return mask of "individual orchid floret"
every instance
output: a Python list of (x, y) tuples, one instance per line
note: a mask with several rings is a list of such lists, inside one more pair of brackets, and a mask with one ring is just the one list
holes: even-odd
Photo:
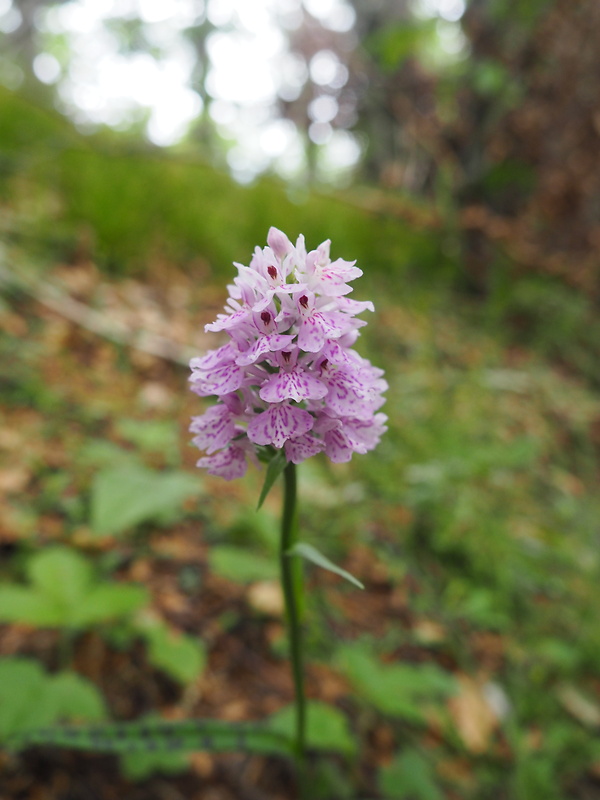
[(298, 350), (292, 352), (283, 350), (277, 354), (277, 362), (280, 367), (279, 371), (269, 377), (259, 391), (260, 398), (269, 403), (275, 403), (290, 399), (298, 403), (304, 400), (322, 399), (327, 395), (328, 389), (325, 383), (318, 377), (304, 364), (297, 362)]
[(260, 445), (271, 445), (276, 448), (281, 448), (285, 442), (307, 433), (313, 427), (314, 417), (309, 413), (301, 408), (286, 401), (270, 405), (266, 410), (260, 413), (251, 420), (248, 425), (248, 436), (251, 441)]
[(365, 322), (356, 315), (374, 310), (371, 301), (355, 301), (346, 296), (353, 290), (349, 283), (363, 273), (352, 261), (330, 260), (330, 241), (323, 242), (316, 250), (307, 252), (303, 235), (294, 244), (278, 229), (270, 228), (265, 249), (256, 248), (249, 265), (236, 264), (238, 273), (229, 287), (229, 298), (223, 312), (204, 329), (229, 337), (226, 343), (191, 362), (191, 390), (201, 396), (215, 395), (219, 402), (192, 421), (193, 444), (206, 453), (197, 465), (229, 480), (245, 474), (248, 460), (282, 453), (287, 463), (297, 464), (323, 451), (334, 462), (349, 461), (353, 454), (372, 451), (385, 431), (386, 415), (380, 412), (387, 386), (382, 372), (352, 349)]
[(280, 260), (282, 260), (294, 250), (293, 245), (285, 234), (276, 228), (271, 227), (267, 236), (267, 243), (271, 249)]

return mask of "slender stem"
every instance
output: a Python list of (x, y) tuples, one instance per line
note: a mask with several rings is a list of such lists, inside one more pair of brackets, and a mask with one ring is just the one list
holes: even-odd
[(304, 689), (302, 635), (300, 620), (302, 597), (302, 580), (300, 559), (286, 555), (297, 539), (297, 489), (295, 465), (289, 462), (284, 471), (284, 500), (281, 530), (280, 554), (281, 577), (284, 596), (289, 642), (290, 655), (295, 692), (296, 728), (295, 743), (298, 762), (304, 761), (306, 738), (306, 705)]

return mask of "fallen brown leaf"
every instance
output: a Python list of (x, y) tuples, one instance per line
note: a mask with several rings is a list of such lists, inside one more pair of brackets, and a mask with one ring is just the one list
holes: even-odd
[(449, 711), (460, 736), (467, 748), (474, 753), (482, 753), (488, 750), (492, 736), (498, 725), (498, 717), (486, 698), (483, 683), (467, 675), (458, 676), (459, 691), (448, 702)]

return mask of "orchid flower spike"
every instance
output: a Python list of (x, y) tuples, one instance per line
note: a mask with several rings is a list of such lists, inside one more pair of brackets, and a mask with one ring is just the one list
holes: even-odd
[(226, 310), (205, 330), (227, 333), (228, 343), (191, 361), (191, 390), (201, 396), (217, 396), (217, 403), (202, 415), (193, 418), (190, 430), (196, 434), (192, 442), (206, 454), (196, 464), (228, 480), (244, 475), (249, 458), (255, 461), (265, 447), (284, 452), (286, 461), (297, 464), (322, 451), (334, 462), (349, 462), (354, 452), (365, 453), (375, 448), (386, 429), (387, 416), (378, 411), (385, 402), (382, 395), (388, 387), (381, 371), (351, 348), (366, 323), (355, 316), (366, 310), (374, 311), (372, 302), (356, 302), (345, 296), (353, 290), (347, 283), (363, 274), (354, 262), (330, 259), (330, 241), (323, 242), (316, 250), (307, 253), (303, 235), (293, 244), (283, 232), (271, 227), (264, 250), (257, 247), (248, 267), (236, 264), (238, 274), (230, 288)]

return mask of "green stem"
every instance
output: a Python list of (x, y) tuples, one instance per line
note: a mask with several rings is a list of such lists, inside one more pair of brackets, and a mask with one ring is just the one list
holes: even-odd
[(300, 764), (304, 759), (306, 743), (306, 705), (304, 688), (302, 641), (302, 634), (300, 622), (302, 595), (302, 579), (300, 558), (288, 556), (288, 552), (297, 540), (297, 489), (295, 465), (289, 462), (284, 471), (284, 500), (281, 530), (280, 554), (281, 577), (284, 596), (291, 662), (295, 693), (296, 724), (295, 731), (295, 740), (297, 759)]

